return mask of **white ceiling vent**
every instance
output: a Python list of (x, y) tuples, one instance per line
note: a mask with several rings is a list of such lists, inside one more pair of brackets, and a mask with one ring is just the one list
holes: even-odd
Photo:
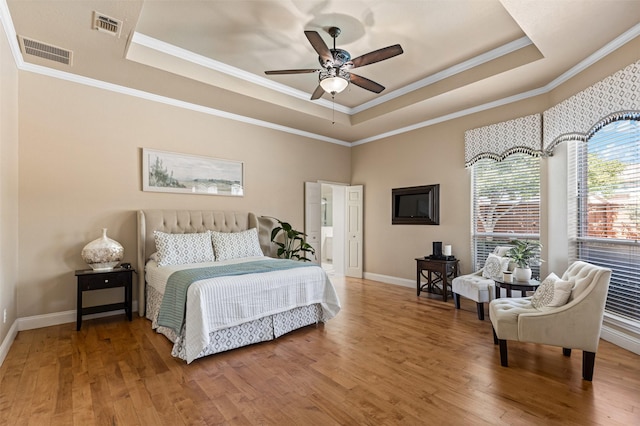
[(22, 36), (18, 36), (20, 46), (23, 53), (35, 56), (68, 65), (72, 65), (73, 53), (72, 51), (48, 44), (28, 38)]
[(97, 30), (103, 32), (119, 37), (121, 32), (122, 25), (122, 21), (105, 15), (99, 12), (95, 11), (93, 13), (93, 23), (92, 28)]

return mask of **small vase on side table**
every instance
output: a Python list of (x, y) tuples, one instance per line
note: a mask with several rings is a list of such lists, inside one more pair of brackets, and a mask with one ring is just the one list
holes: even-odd
[(107, 237), (107, 228), (102, 228), (102, 237), (90, 242), (82, 249), (81, 256), (84, 261), (95, 271), (111, 271), (123, 259), (124, 249), (122, 245), (116, 241)]

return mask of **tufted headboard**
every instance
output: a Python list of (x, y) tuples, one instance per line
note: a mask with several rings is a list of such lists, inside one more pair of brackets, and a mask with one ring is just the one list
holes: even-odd
[(271, 230), (275, 223), (269, 218), (259, 218), (253, 213), (246, 213), (226, 211), (206, 210), (139, 210), (137, 216), (138, 238), (137, 266), (138, 270), (138, 309), (140, 317), (144, 315), (146, 299), (144, 267), (150, 256), (156, 250), (153, 232), (156, 230), (168, 233), (190, 233), (203, 232), (209, 230), (221, 232), (237, 232), (257, 227), (261, 247), (265, 255), (273, 257), (273, 249), (270, 239)]

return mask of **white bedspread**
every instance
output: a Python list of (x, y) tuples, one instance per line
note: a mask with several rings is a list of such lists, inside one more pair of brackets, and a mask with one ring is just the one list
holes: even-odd
[[(209, 343), (209, 333), (298, 307), (319, 303), (322, 307), (325, 321), (334, 317), (340, 311), (340, 303), (334, 288), (323, 269), (318, 266), (307, 266), (299, 268), (262, 273), (220, 277), (198, 281), (191, 285), (187, 293), (187, 304), (185, 322), (185, 339), (187, 358), (187, 363), (192, 362)], [(158, 267), (152, 259), (146, 264), (146, 282), (163, 294), (168, 277), (175, 271), (190, 268), (270, 259), (266, 257), (254, 257), (218, 262)]]

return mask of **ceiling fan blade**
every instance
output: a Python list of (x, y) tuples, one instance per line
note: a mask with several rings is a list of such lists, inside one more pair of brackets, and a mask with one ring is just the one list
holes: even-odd
[(287, 70), (279, 70), (265, 71), (265, 74), (270, 75), (292, 74), (296, 74), (311, 73), (321, 71), (318, 69), (291, 69)]
[(318, 32), (314, 31), (304, 31), (304, 32), (310, 43), (315, 50), (318, 54), (324, 63), (329, 62), (333, 62), (333, 56), (330, 51), (326, 44)]
[(350, 73), (350, 82), (360, 87), (375, 93), (379, 93), (383, 91), (385, 87), (371, 80), (361, 76), (355, 75), (357, 74)]
[(325, 93), (321, 86), (319, 84), (316, 89), (314, 91), (310, 99), (313, 100), (319, 99)]
[(397, 45), (390, 46), (376, 50), (360, 56), (356, 58), (351, 61), (353, 64), (352, 68), (360, 67), (377, 62), (388, 59), (395, 56), (399, 55), (403, 53), (403, 49), (399, 44), (395, 44)]

